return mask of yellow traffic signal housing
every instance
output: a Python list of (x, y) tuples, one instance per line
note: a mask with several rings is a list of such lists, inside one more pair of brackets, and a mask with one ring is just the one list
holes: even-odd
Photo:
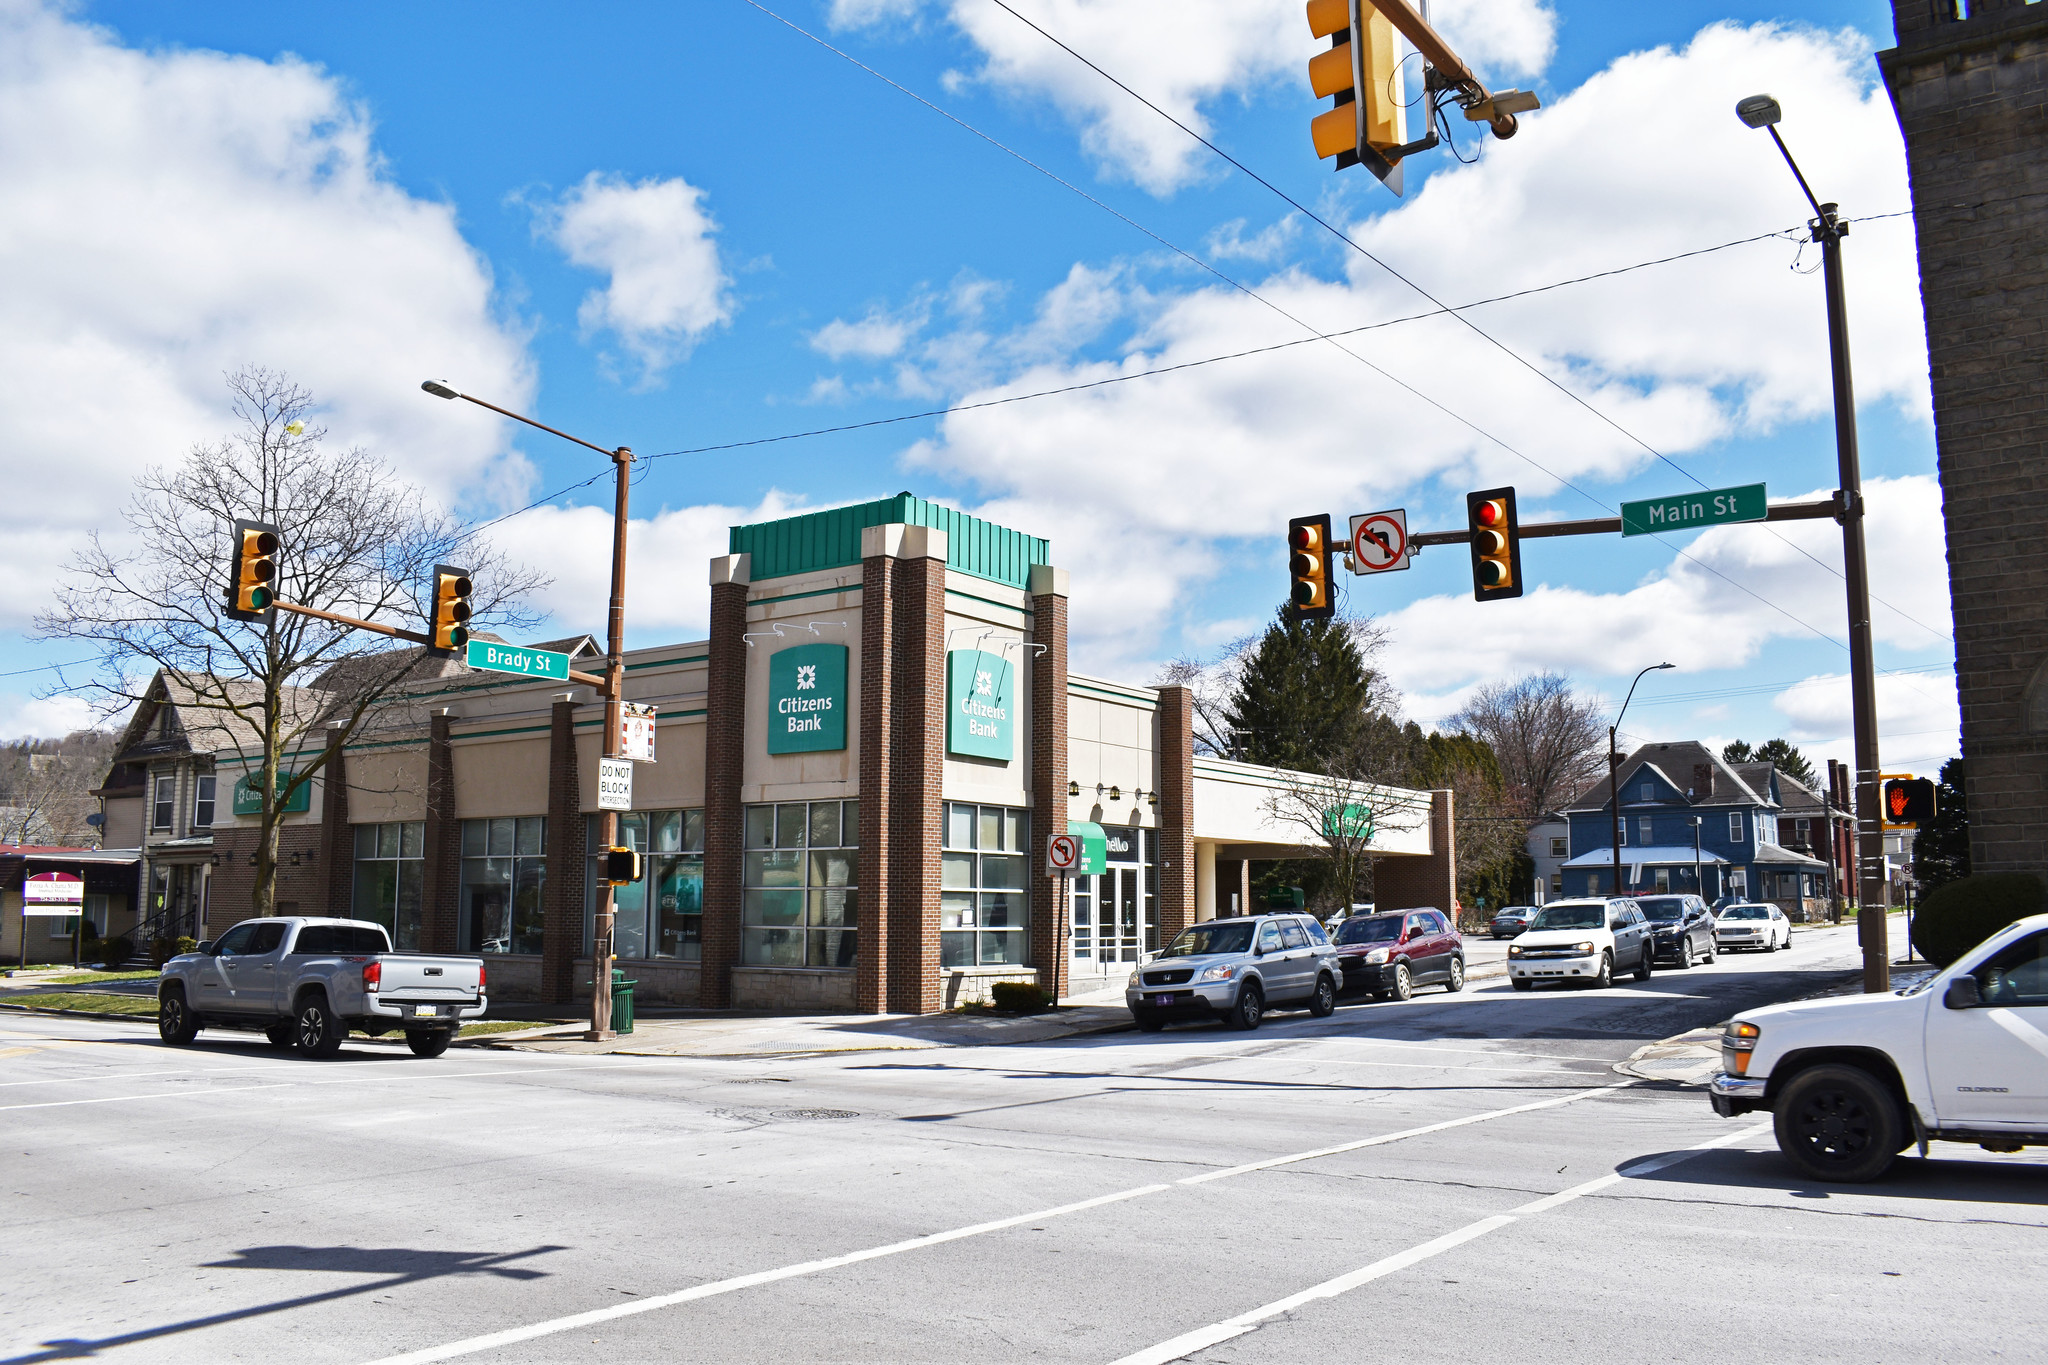
[(615, 846), (605, 850), (605, 880), (612, 885), (625, 885), (641, 881), (644, 874), (644, 861), (641, 853), (629, 847)]
[(1468, 517), (1475, 600), (1486, 601), (1523, 595), (1515, 491), (1511, 486), (1467, 494)]
[(467, 623), (471, 616), (472, 581), (467, 570), (438, 564), (434, 569), (434, 585), (429, 649), (435, 653), (448, 654), (463, 648), (469, 637)]
[(275, 557), (280, 547), (280, 538), (274, 527), (248, 520), (237, 520), (233, 527), (226, 615), (235, 620), (268, 623), (274, 619), (276, 566)]
[(1378, 153), (1407, 143), (1400, 47), (1393, 24), (1367, 0), (1308, 0), (1306, 11), (1312, 36), (1332, 38), (1332, 47), (1309, 61), (1310, 86), (1318, 98), (1334, 98), (1336, 106), (1311, 120), (1311, 133), (1318, 158), (1337, 157), (1337, 170), (1364, 161), (1385, 181), (1395, 164)]
[(1332, 574), (1331, 518), (1324, 515), (1291, 519), (1288, 541), (1290, 555), (1289, 568), (1291, 583), (1288, 613), (1293, 620), (1325, 619), (1335, 614)]

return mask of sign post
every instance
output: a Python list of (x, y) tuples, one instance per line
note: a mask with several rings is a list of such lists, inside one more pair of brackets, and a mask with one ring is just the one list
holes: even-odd
[(1068, 877), (1083, 861), (1082, 837), (1072, 834), (1056, 834), (1049, 837), (1047, 847), (1047, 868), (1058, 876), (1058, 935), (1053, 977), (1055, 1006), (1062, 992), (1061, 985), (1070, 956), (1070, 901), (1068, 893)]

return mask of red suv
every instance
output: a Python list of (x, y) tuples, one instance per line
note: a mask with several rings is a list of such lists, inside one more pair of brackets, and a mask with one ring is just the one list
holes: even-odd
[(1461, 991), (1465, 982), (1465, 956), (1461, 936), (1443, 913), (1430, 907), (1361, 916), (1345, 920), (1333, 935), (1344, 974), (1345, 988), (1368, 988), (1377, 999), (1407, 1000), (1417, 985), (1441, 984), (1450, 992)]

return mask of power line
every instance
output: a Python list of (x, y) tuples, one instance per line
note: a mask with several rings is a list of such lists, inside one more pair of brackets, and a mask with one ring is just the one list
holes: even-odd
[[(1705, 490), (1706, 482), (1649, 443), (1455, 309), (1448, 308), (1429, 291), (1241, 161), (1002, 0), (990, 1), (1268, 190), (1395, 279), (1452, 316), (1479, 337), (1634, 444)], [(1782, 533), (1767, 527), (1767, 532), (1837, 578), (1843, 573), (1815, 556)], [(1951, 636), (1922, 622), (1873, 593), (1874, 599), (1911, 623), (1941, 639), (1953, 641)], [(1441, 118), (1441, 109), (1432, 105), (1432, 117)]]

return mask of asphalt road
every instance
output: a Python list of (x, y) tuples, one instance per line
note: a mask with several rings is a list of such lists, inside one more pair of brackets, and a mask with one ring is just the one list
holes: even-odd
[(1698, 1089), (1626, 1080), (1611, 1068), (1645, 1042), (1841, 981), (1856, 961), (1848, 930), (1801, 935), (1798, 948), (1595, 991), (1511, 992), (1503, 981), (1398, 1004), (1346, 1006), (1328, 1021), (1281, 1013), (1250, 1036), (1205, 1026), (1031, 1046), (759, 1062), (455, 1052), (435, 1061), (361, 1048), (317, 1064), (224, 1034), (171, 1050), (140, 1026), (58, 1018), (0, 1018), (0, 1128), (6, 1165), (0, 1359), (24, 1361), (1059, 1361), (1352, 1362), (1363, 1360), (1683, 1361), (2036, 1359), (2048, 1353), (2038, 1275), (2048, 1243), (2048, 1160), (1942, 1146), (1872, 1186), (1813, 1188), (1796, 1179), (1755, 1119), (1718, 1120)]

